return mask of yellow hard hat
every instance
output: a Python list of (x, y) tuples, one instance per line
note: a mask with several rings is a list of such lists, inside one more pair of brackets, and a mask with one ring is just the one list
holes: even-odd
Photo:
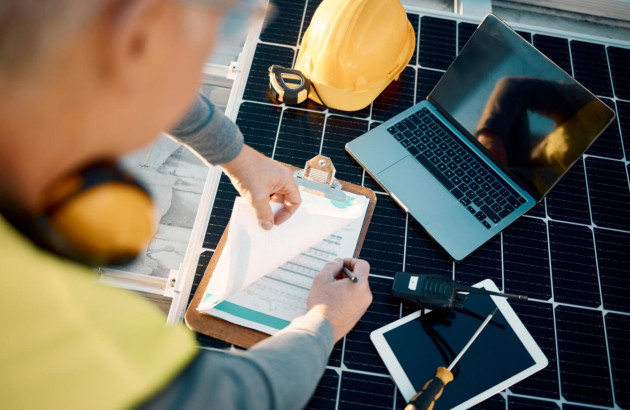
[(392, 81), (397, 79), (411, 58), (415, 47), (415, 37), (414, 30), (401, 3), (397, 0), (323, 0), (314, 14), (310, 24), (304, 35), (294, 68), (310, 80), (314, 92), (309, 92), (309, 98), (332, 108), (347, 111), (359, 110), (369, 105)]

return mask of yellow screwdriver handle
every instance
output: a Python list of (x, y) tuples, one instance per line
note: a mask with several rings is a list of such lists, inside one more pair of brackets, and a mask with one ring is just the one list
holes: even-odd
[(432, 410), (436, 402), (442, 394), (444, 387), (453, 380), (453, 373), (446, 368), (441, 366), (439, 366), (433, 378), (429, 380), (417, 394), (413, 397), (405, 408), (405, 410)]

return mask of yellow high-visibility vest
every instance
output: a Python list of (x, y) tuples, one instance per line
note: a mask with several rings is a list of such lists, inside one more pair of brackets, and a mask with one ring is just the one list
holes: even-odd
[(149, 302), (129, 291), (109, 287), (100, 283), (96, 274), (90, 270), (41, 250), (18, 232), (0, 216), (0, 315), (0, 398), (2, 409), (104, 409), (129, 408), (141, 403), (159, 391), (191, 361), (197, 350), (193, 335), (183, 326), (167, 327), (162, 313)]

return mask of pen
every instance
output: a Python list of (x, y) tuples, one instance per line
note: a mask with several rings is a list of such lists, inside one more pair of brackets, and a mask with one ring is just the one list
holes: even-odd
[(353, 274), (348, 268), (344, 266), (343, 269), (343, 271), (346, 275), (351, 281), (356, 283), (358, 280), (359, 279), (355, 276)]

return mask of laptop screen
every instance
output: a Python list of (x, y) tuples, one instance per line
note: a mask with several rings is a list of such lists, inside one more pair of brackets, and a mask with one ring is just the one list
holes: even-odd
[(444, 115), (474, 138), (537, 195), (541, 199), (614, 118), (614, 112), (572, 78), (494, 16), (490, 15), (482, 23), (428, 97), (429, 101), (438, 107)]

